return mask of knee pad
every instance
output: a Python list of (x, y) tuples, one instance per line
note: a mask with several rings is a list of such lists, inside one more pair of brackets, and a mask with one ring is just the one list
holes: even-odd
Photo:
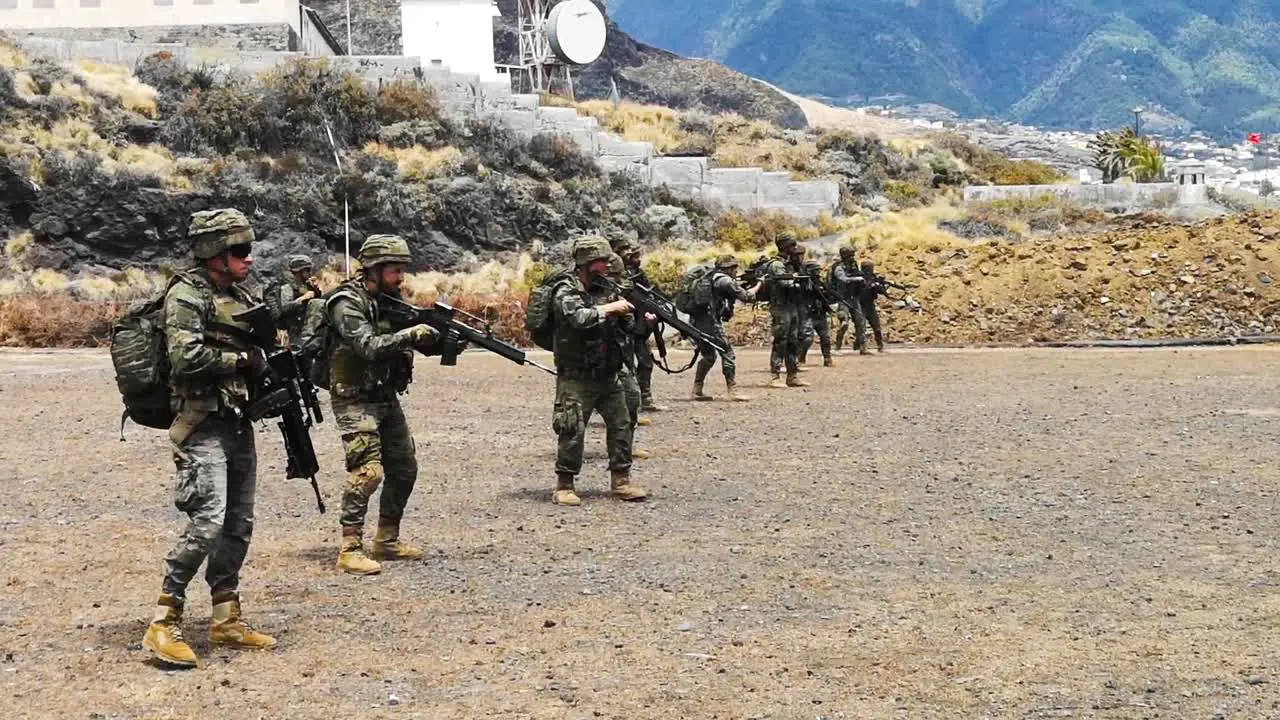
[(350, 489), (363, 497), (368, 498), (377, 490), (384, 478), (384, 470), (381, 461), (371, 461), (354, 469), (350, 474), (349, 481)]

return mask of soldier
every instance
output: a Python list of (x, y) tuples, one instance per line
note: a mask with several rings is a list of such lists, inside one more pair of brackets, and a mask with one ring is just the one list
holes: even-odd
[(321, 295), (315, 279), (311, 274), (313, 268), (312, 261), (305, 255), (290, 255), (287, 261), (287, 270), (280, 279), (269, 288), (265, 299), (272, 312), (273, 319), (278, 327), (287, 333), (289, 345), (297, 349), (309, 301)]
[[(861, 264), (861, 271), (865, 281), (859, 295), (859, 304), (863, 314), (873, 331), (878, 353), (885, 353), (880, 322), (875, 304), (877, 296), (883, 295), (887, 296), (887, 287), (881, 282), (877, 282), (874, 270), (874, 262), (865, 259)], [(861, 349), (864, 354), (870, 354), (866, 350), (864, 337), (861, 344)]]
[[(732, 316), (735, 300), (746, 303), (755, 302), (755, 288), (748, 292), (737, 282), (738, 260), (731, 254), (723, 254), (716, 259), (714, 269), (706, 281), (710, 283), (711, 306), (703, 311), (695, 313), (690, 320), (694, 326), (727, 347), (727, 352), (720, 356), (722, 371), (726, 382), (729, 398), (734, 401), (747, 401), (752, 398), (739, 393), (736, 382), (736, 363), (734, 351), (726, 336), (724, 325)], [(717, 352), (705, 348), (695, 370), (695, 379), (692, 397), (696, 400), (711, 400), (712, 396), (704, 394), (704, 380), (716, 362)]]
[(176, 469), (173, 481), (175, 506), (190, 519), (167, 558), (162, 590), (153, 620), (145, 631), (142, 645), (165, 663), (189, 667), (198, 665), (197, 657), (182, 637), (181, 624), (188, 585), (202, 564), (207, 561), (205, 577), (212, 595), (212, 619), (209, 629), (210, 643), (242, 649), (271, 649), (277, 641), (243, 622), (238, 590), (240, 574), (252, 536), (256, 481), (256, 452), (253, 426), (244, 413), (249, 401), (249, 380), (266, 369), (265, 354), (243, 341), (250, 328), (232, 317), (260, 302), (240, 284), (248, 277), (253, 260), (250, 256), (254, 234), (246, 216), (235, 208), (195, 212), (190, 218), (188, 232), (199, 267), (180, 274), (166, 292), (163, 307), (173, 409), (177, 416), (168, 430)]
[[(370, 235), (357, 253), (362, 273), (333, 292), (325, 306), (328, 322), (336, 336), (330, 355), (330, 396), (333, 416), (343, 441), (349, 480), (343, 494), (340, 518), (341, 540), (336, 567), (349, 574), (368, 575), (380, 572), (379, 560), (415, 560), (423, 557), (423, 550), (400, 542), (400, 523), (417, 478), (416, 448), (398, 399), (411, 381), (414, 350), (429, 354), (439, 351), (440, 334), (423, 323), (394, 332), (377, 306), (380, 294), (399, 296), (406, 266), (412, 260), (406, 240), (396, 235)], [(382, 485), (377, 530), (369, 554), (363, 549), (362, 538), (369, 500)]]
[[(824, 360), (823, 364), (827, 367), (833, 367), (831, 351), (830, 322), (830, 308), (819, 298), (811, 296), (806, 305), (807, 314), (802, 325), (802, 336), (798, 359), (798, 366), (806, 365), (807, 353), (812, 345), (815, 333), (819, 340), (820, 347)], [(822, 283), (821, 265), (815, 261), (806, 261), (804, 265), (805, 272), (810, 275), (812, 283)]]
[[(623, 385), (630, 417), (633, 436), (632, 459), (649, 459), (652, 455), (647, 451), (634, 447), (634, 429), (640, 423), (639, 412), (642, 402), (642, 393), (636, 377), (636, 371), (632, 364), (636, 356), (635, 345), (644, 343), (647, 332), (642, 335), (633, 333), (619, 339), (624, 343), (623, 351), (624, 361), (623, 366), (619, 371), (619, 378)], [(630, 282), (622, 258), (615, 253), (611, 253), (609, 260), (609, 274), (615, 281), (624, 286)], [(637, 328), (645, 327), (645, 323), (635, 322)]]
[(602, 238), (590, 236), (576, 240), (572, 252), (577, 275), (556, 287), (552, 300), (555, 322), (554, 355), (557, 372), (557, 391), (553, 415), (553, 428), (559, 438), (555, 469), (557, 480), (552, 502), (576, 507), (582, 503), (574, 488), (575, 479), (581, 470), (587, 420), (593, 411), (599, 411), (605, 423), (613, 496), (623, 500), (644, 500), (648, 492), (631, 481), (632, 446), (631, 417), (619, 371), (623, 366), (624, 336), (635, 331), (634, 306), (601, 288), (598, 279), (609, 272), (610, 245)]
[[(770, 259), (763, 269), (762, 274), (769, 286), (770, 297), (769, 301), (773, 341), (770, 362), (772, 378), (769, 388), (806, 387), (808, 383), (798, 378), (798, 352), (804, 314), (804, 307), (808, 293), (803, 288), (803, 280), (798, 277), (804, 273), (802, 265), (803, 248), (789, 231), (783, 231), (776, 240), (776, 246), (780, 254)], [(784, 364), (787, 372), (785, 384), (779, 375)]]
[[(669, 410), (668, 406), (656, 404), (652, 394), (652, 378), (654, 370), (654, 361), (649, 349), (649, 337), (653, 329), (647, 324), (642, 324), (638, 338), (634, 345), (634, 353), (636, 369), (636, 377), (641, 393), (641, 411), (654, 412)], [(651, 288), (658, 289), (642, 270), (643, 255), (640, 248), (628, 240), (622, 240), (616, 251), (626, 263), (628, 271), (633, 275), (634, 281)]]
[(855, 324), (855, 341), (854, 346), (862, 354), (870, 354), (865, 346), (866, 336), (866, 319), (861, 309), (860, 297), (865, 286), (865, 279), (855, 263), (855, 250), (851, 247), (841, 247), (840, 252), (840, 261), (832, 270), (832, 280), (833, 290), (854, 307), (855, 311), (851, 318), (849, 310), (843, 305), (838, 308), (837, 315), (839, 322), (835, 344), (836, 351), (842, 349), (850, 318)]

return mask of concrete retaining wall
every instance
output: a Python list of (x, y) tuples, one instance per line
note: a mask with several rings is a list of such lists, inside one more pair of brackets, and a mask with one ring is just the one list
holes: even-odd
[(1124, 206), (1129, 207), (1167, 207), (1179, 203), (1179, 186), (1173, 183), (1114, 183), (1093, 185), (1035, 185), (1013, 186), (970, 186), (965, 188), (964, 195), (965, 202), (978, 202), (1016, 198), (1031, 199), (1051, 195), (1085, 206), (1096, 207)]

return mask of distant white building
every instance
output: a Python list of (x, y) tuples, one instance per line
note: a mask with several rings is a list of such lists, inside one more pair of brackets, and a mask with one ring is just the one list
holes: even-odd
[(494, 42), (494, 19), (502, 16), (494, 0), (401, 0), (402, 56), (421, 58), (422, 66), (443, 65), (453, 72), (479, 75), (482, 81), (496, 81), (506, 77), (499, 74), (496, 64)]
[(13, 35), (30, 35), (79, 40), (116, 40), (152, 43), (174, 42), (196, 46), (227, 47), (245, 50), (298, 51), (310, 55), (336, 55), (345, 53), (314, 12), (295, 0), (0, 0), (0, 29)]

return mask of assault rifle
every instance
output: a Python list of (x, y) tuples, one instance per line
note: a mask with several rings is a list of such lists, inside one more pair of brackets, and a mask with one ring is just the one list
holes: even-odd
[(249, 325), (252, 344), (263, 351), (266, 357), (266, 371), (257, 378), (252, 400), (246, 412), (247, 417), (252, 420), (280, 417), (278, 424), (283, 437), (287, 458), (286, 478), (309, 478), (320, 514), (326, 511), (316, 479), (319, 465), (309, 433), (312, 425), (324, 422), (317, 392), (307, 375), (303, 374), (298, 359), (291, 350), (276, 343), (276, 326), (266, 305), (259, 304), (232, 317)]
[[(886, 287), (897, 289), (904, 293), (909, 293), (915, 286), (905, 285), (889, 281), (883, 276), (872, 273), (868, 274), (864, 273), (864, 277), (869, 287), (882, 289)], [(893, 298), (881, 290), (881, 294), (896, 300), (900, 298)]]
[[(443, 338), (441, 365), (456, 366), (457, 358), (467, 344), (473, 344), (520, 365), (530, 365), (555, 376), (554, 370), (529, 359), (526, 353), (518, 348), (495, 337), (489, 324), (482, 319), (444, 303), (437, 301), (429, 308), (418, 307), (400, 298), (384, 293), (379, 296), (379, 304), (397, 330), (424, 323), (440, 333)], [(458, 314), (484, 325), (484, 330), (479, 330), (455, 318)]]
[(680, 318), (674, 304), (654, 289), (634, 281), (623, 285), (605, 276), (600, 280), (613, 292), (626, 299), (633, 305), (656, 316), (660, 322), (669, 325), (682, 336), (694, 342), (696, 347), (703, 346), (711, 348), (722, 354), (728, 352), (728, 348)]
[(847, 300), (839, 294), (832, 291), (823, 284), (820, 278), (808, 273), (790, 273), (769, 276), (770, 279), (791, 280), (797, 282), (801, 290), (818, 302), (829, 308), (833, 305), (841, 305), (853, 316), (860, 312)]

